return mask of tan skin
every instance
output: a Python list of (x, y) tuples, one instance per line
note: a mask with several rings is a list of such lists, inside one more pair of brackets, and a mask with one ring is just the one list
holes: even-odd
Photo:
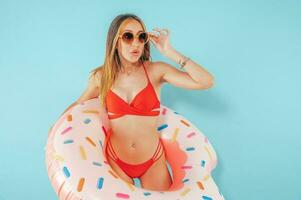
[[(130, 164), (138, 164), (144, 162), (152, 157), (156, 149), (159, 138), (157, 131), (157, 124), (158, 116), (125, 115), (119, 118), (110, 120), (110, 124), (113, 131), (110, 139), (113, 147), (116, 153), (120, 159)], [(207, 89), (213, 86), (213, 78), (209, 72), (196, 63), (191, 60), (186, 63), (185, 69), (189, 72), (183, 72), (168, 64), (163, 62), (155, 62), (145, 61), (145, 65), (148, 75), (157, 95), (160, 101), (160, 91), (163, 83), (169, 83), (175, 86), (188, 89)], [(119, 38), (117, 46), (123, 68), (119, 74), (111, 89), (128, 103), (147, 85), (147, 79), (139, 58), (143, 51), (144, 45), (140, 43), (136, 37), (132, 44), (126, 44)], [(152, 190), (168, 190), (172, 182), (171, 178), (166, 165), (166, 158), (164, 154), (146, 171), (146, 173), (140, 177), (141, 187)], [(161, 34), (156, 36), (155, 32), (148, 32), (151, 36), (150, 40), (161, 53), (176, 62), (180, 58), (184, 58), (181, 54), (171, 47), (168, 40), (170, 35), (164, 35), (162, 29), (154, 29)], [(66, 110), (76, 104), (99, 96), (98, 90), (95, 80), (90, 79), (87, 88), (77, 101), (70, 106)], [(140, 23), (134, 20), (132, 20), (120, 29), (122, 33), (125, 30), (129, 30), (136, 34), (143, 29)], [(132, 179), (123, 172), (116, 163), (109, 158), (108, 161), (115, 172), (124, 180), (130, 183), (134, 184)], [(131, 55), (131, 50), (138, 49), (140, 53), (138, 56)], [(102, 70), (100, 70), (98, 76), (101, 77)], [(129, 75), (126, 73), (131, 71)]]

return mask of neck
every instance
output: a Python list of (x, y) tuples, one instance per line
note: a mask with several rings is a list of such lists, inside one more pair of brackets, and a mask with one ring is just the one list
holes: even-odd
[(133, 62), (129, 62), (124, 60), (125, 61), (121, 61), (121, 71), (125, 71), (134, 70), (138, 67), (139, 67), (141, 62), (140, 61), (139, 59), (138, 61), (131, 63)]

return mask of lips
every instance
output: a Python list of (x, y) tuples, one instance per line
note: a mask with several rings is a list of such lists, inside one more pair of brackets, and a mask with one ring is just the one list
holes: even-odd
[(139, 50), (134, 50), (130, 52), (133, 53), (138, 54), (139, 52)]
[(139, 53), (139, 50), (135, 50), (131, 51), (131, 54), (135, 55), (139, 55), (140, 51)]

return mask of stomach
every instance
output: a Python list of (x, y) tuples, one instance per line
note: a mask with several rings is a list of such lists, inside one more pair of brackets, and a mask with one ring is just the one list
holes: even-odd
[(110, 124), (112, 131), (110, 138), (110, 140), (114, 150), (119, 158), (124, 161), (126, 161), (133, 164), (137, 163), (141, 163), (151, 158), (156, 150), (159, 139), (159, 134), (157, 130), (157, 124), (158, 116), (147, 116), (129, 115), (125, 115), (121, 117), (116, 119), (110, 120)]

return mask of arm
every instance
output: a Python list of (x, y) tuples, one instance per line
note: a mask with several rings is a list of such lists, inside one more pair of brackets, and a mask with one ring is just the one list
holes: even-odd
[[(183, 69), (184, 69), (188, 72), (185, 72), (181, 71), (174, 67), (168, 64), (163, 62), (159, 62), (160, 68), (162, 68), (161, 75), (161, 82), (168, 82), (176, 86), (188, 89), (207, 89), (213, 86), (214, 82), (214, 77), (207, 71), (201, 66), (191, 60), (189, 60), (186, 64)], [(185, 57), (174, 49), (172, 49), (167, 52), (166, 52), (165, 56), (178, 63), (179, 60), (184, 58)]]

